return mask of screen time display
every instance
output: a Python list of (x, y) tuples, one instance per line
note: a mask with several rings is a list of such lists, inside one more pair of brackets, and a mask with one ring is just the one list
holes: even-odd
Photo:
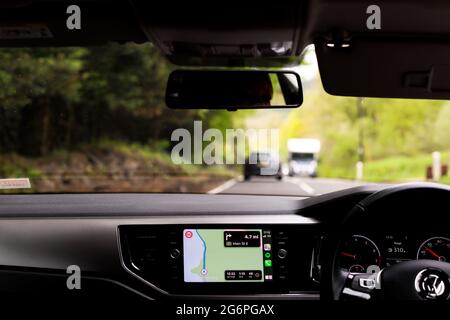
[(185, 229), (183, 232), (183, 245), (184, 277), (184, 282), (258, 282), (271, 281), (273, 276), (272, 271), (272, 261), (271, 234), (270, 230), (252, 229)]

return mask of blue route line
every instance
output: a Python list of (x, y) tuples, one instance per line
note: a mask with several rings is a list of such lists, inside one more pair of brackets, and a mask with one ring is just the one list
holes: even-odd
[(207, 246), (205, 241), (196, 228), (196, 232), (198, 236), (201, 240), (202, 241), (204, 246), (203, 257), (203, 270), (206, 270), (206, 254)]

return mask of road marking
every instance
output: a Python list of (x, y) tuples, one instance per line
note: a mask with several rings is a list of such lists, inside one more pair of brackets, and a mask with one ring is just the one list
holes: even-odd
[(315, 194), (315, 189), (305, 182), (301, 181), (299, 181), (297, 182), (299, 187), (304, 191), (309, 194)]
[(285, 181), (286, 181), (295, 185), (303, 191), (310, 195), (319, 195), (321, 194), (315, 192), (317, 191), (309, 184), (305, 182), (300, 178), (290, 177), (285, 177)]
[(313, 194), (315, 193), (315, 189), (308, 184), (302, 181), (299, 181), (298, 183), (301, 189), (302, 189), (309, 194)]
[(207, 192), (209, 194), (217, 194), (222, 192), (230, 188), (235, 185), (238, 181), (235, 179), (230, 179), (221, 185)]

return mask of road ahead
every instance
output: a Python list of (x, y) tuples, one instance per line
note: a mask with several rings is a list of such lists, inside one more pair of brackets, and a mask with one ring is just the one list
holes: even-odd
[(248, 181), (243, 181), (239, 179), (231, 180), (220, 186), (219, 186), (208, 193), (235, 194), (250, 194), (273, 195), (306, 196), (310, 196), (323, 194), (353, 187), (364, 184), (358, 182), (346, 180), (317, 178), (315, 179), (310, 178), (290, 177), (285, 177), (280, 181), (270, 177), (255, 177)]

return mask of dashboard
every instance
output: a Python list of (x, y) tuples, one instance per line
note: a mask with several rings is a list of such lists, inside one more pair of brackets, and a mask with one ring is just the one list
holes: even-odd
[(0, 294), (30, 294), (38, 297), (74, 295), (66, 289), (67, 267), (78, 266), (82, 275), (82, 295), (88, 299), (100, 296), (110, 303), (132, 299), (157, 300), (185, 298), (192, 299), (263, 299), (315, 300), (323, 298), (323, 286), (333, 281), (323, 276), (330, 274), (331, 259), (326, 247), (340, 243), (337, 253), (337, 262), (340, 268), (355, 274), (371, 273), (412, 260), (450, 262), (450, 233), (444, 204), (448, 201), (448, 189), (428, 195), (423, 190), (406, 192), (407, 197), (418, 201), (405, 201), (405, 196), (391, 198), (385, 203), (378, 201), (365, 216), (371, 219), (354, 225), (335, 236), (347, 214), (365, 200), (386, 190), (385, 186), (370, 185), (309, 198), (229, 195), (149, 194), (0, 195)]
[(385, 268), (404, 261), (426, 259), (446, 262), (450, 261), (450, 234), (414, 234), (396, 233), (374, 234), (359, 233), (351, 236), (344, 240), (339, 251), (339, 259), (341, 268), (352, 273), (373, 273)]

